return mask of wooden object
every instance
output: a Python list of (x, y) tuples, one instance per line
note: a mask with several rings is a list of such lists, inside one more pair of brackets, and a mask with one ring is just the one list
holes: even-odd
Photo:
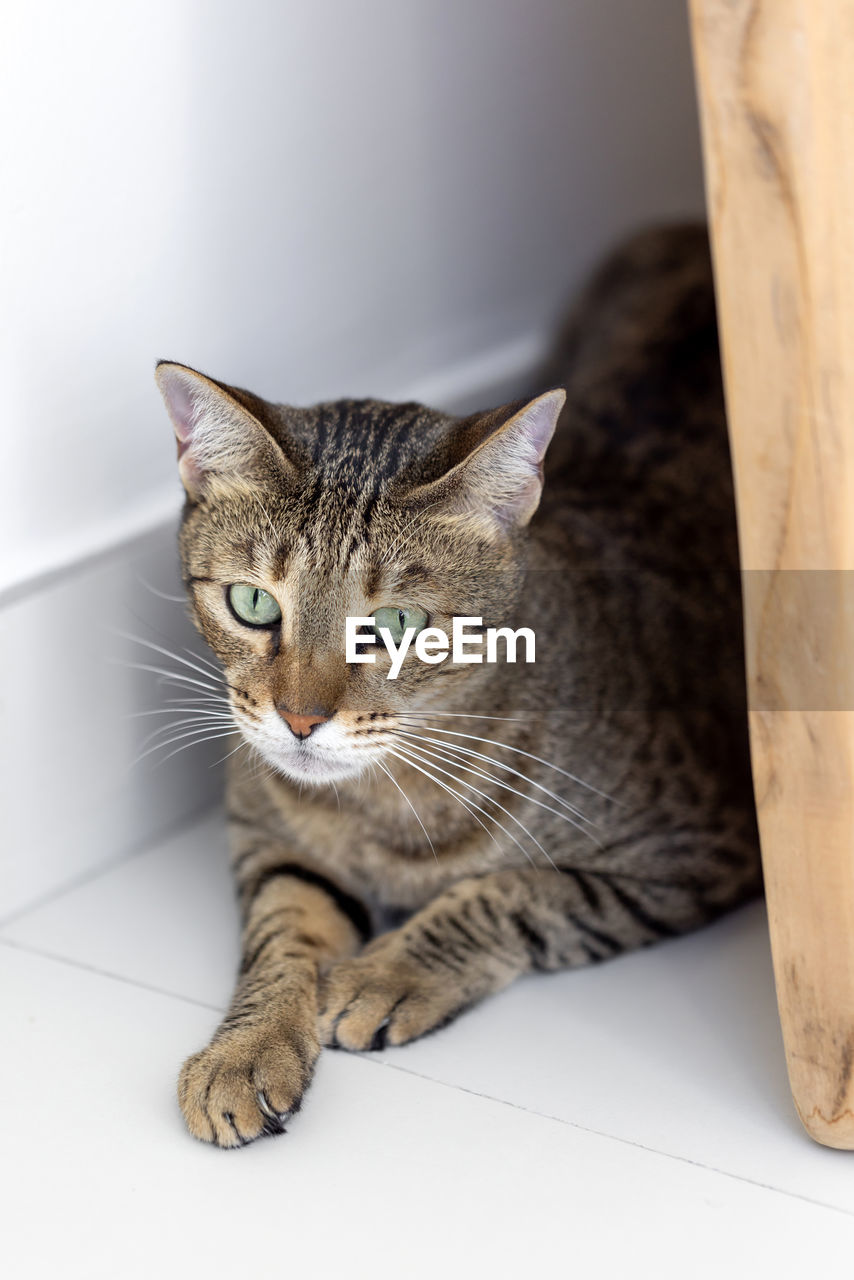
[(692, 24), (730, 432), (736, 483), (744, 588), (751, 743), (778, 998), (792, 1092), (809, 1135), (830, 1146), (854, 1149), (854, 360), (854, 5), (840, 0), (691, 0)]

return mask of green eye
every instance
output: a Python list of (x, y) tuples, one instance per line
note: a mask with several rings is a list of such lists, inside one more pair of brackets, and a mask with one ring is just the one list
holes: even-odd
[(270, 626), (281, 619), (281, 609), (272, 595), (260, 588), (249, 584), (239, 583), (231, 585), (228, 589), (228, 600), (231, 608), (238, 619), (250, 626), (263, 627)]
[(383, 627), (388, 629), (395, 644), (399, 644), (406, 628), (415, 628), (415, 633), (422, 631), (427, 624), (428, 616), (425, 611), (417, 607), (411, 608), (385, 607), (377, 610), (373, 615), (375, 632), (379, 635), (379, 629)]

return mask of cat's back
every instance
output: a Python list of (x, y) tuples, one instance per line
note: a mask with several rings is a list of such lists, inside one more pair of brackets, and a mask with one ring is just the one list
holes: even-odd
[(634, 237), (603, 263), (579, 301), (541, 378), (542, 385), (564, 385), (567, 401), (548, 459), (541, 522), (556, 522), (589, 544), (590, 553), (659, 569), (697, 567), (737, 569), (738, 560), (730, 460), (723, 403), (713, 283), (706, 228), (690, 225), (647, 231)]

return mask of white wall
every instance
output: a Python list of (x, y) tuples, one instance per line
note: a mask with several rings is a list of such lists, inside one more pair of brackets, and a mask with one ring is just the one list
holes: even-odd
[(174, 686), (143, 666), (182, 671), (193, 639), (180, 598), (172, 524), (180, 502), (171, 434), (151, 378), (156, 356), (182, 360), (273, 397), (300, 402), (337, 394), (414, 395), (439, 402), (514, 394), (579, 277), (610, 240), (641, 221), (702, 210), (699, 154), (684, 0), (58, 0), (5, 0), (0, 45), (0, 381), (0, 593), (8, 587), (0, 619), (0, 919), (158, 839), (217, 797), (224, 742), (174, 738)]
[(343, 393), (403, 395), (475, 356), (532, 351), (581, 273), (612, 237), (640, 221), (701, 210), (702, 194), (686, 17), (680, 0), (124, 0), (6, 0), (0, 61), (3, 243), (3, 456), (0, 468), (0, 586), (22, 581), (154, 521), (178, 505), (171, 438), (150, 377), (156, 356), (184, 361), (275, 398), (299, 401)]

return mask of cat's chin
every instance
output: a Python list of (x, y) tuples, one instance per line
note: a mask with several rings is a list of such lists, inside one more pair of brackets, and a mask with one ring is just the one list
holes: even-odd
[(320, 785), (341, 781), (354, 780), (365, 772), (365, 764), (360, 761), (322, 757), (316, 753), (302, 753), (298, 755), (287, 755), (262, 752), (269, 764), (281, 775), (289, 780), (303, 784)]

